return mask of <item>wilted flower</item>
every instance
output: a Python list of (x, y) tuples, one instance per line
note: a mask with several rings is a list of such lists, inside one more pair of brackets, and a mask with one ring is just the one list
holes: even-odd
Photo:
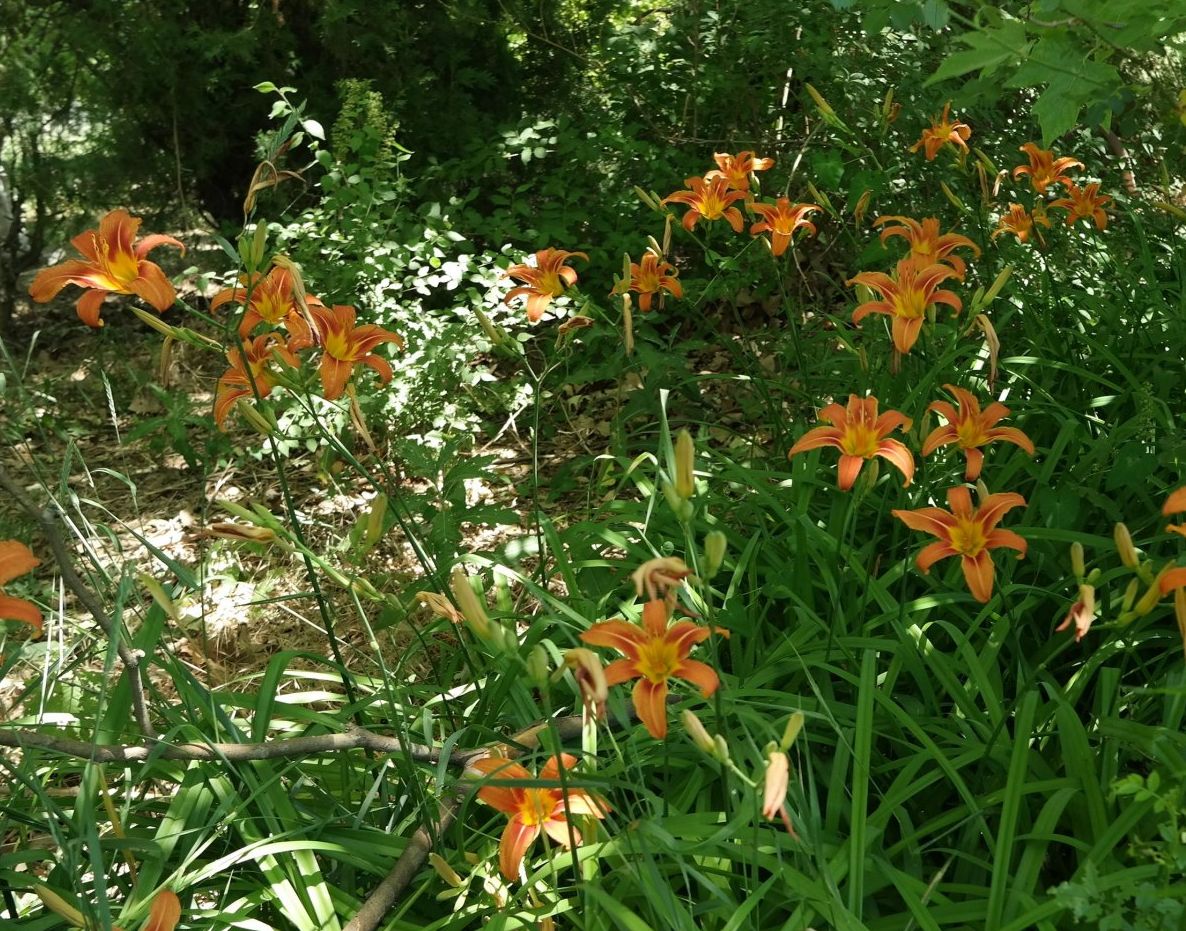
[(0, 621), (16, 621), (28, 624), (34, 628), (34, 637), (40, 636), (43, 628), (43, 616), (37, 607), (29, 601), (4, 594), (3, 586), (14, 579), (31, 572), (40, 562), (26, 545), (16, 540), (0, 541)]
[(910, 430), (912, 421), (901, 412), (890, 410), (878, 415), (878, 400), (874, 397), (862, 398), (852, 393), (845, 408), (834, 402), (819, 412), (819, 418), (830, 423), (831, 427), (818, 427), (809, 431), (792, 446), (787, 458), (812, 449), (828, 447), (839, 449), (838, 487), (843, 491), (851, 489), (864, 463), (876, 457), (887, 459), (903, 473), (905, 487), (911, 483), (914, 471), (913, 456), (904, 444), (888, 437), (895, 429)]
[(534, 323), (539, 320), (553, 299), (562, 295), (567, 288), (573, 286), (578, 280), (577, 272), (565, 264), (571, 258), (580, 258), (588, 262), (588, 255), (583, 252), (571, 252), (550, 247), (534, 253), (534, 265), (524, 263), (510, 266), (506, 273), (512, 278), (525, 283), (513, 289), (504, 297), (504, 302), (509, 304), (516, 296), (527, 295), (526, 309), (529, 322)]
[(614, 661), (605, 668), (605, 680), (610, 687), (636, 678), (640, 679), (632, 692), (637, 715), (655, 739), (664, 739), (667, 732), (666, 700), (669, 678), (683, 679), (698, 687), (705, 698), (713, 694), (720, 684), (718, 674), (707, 664), (688, 658), (692, 647), (708, 638), (714, 631), (686, 620), (668, 626), (669, 608), (666, 600), (659, 598), (647, 602), (644, 606), (641, 627), (619, 619), (595, 624), (580, 636), (584, 642), (617, 650), (624, 655), (624, 659)]
[(352, 306), (334, 305), (332, 309), (310, 303), (309, 310), (315, 324), (319, 343), (323, 350), (320, 366), (320, 374), (325, 400), (335, 400), (342, 395), (356, 365), (361, 363), (370, 367), (377, 372), (383, 384), (387, 384), (393, 376), (390, 362), (372, 351), (381, 343), (391, 342), (403, 349), (404, 339), (397, 334), (372, 324), (355, 326), (356, 312)]
[(449, 599), (442, 594), (436, 592), (422, 591), (416, 593), (415, 597), (418, 602), (428, 608), (434, 616), (446, 619), (454, 623), (461, 623), (465, 620), (462, 615)]
[(631, 575), (638, 597), (643, 597), (644, 593), (651, 600), (667, 595), (669, 591), (681, 585), (683, 581), (691, 575), (692, 571), (680, 557), (658, 557), (642, 563)]
[(1084, 164), (1072, 157), (1054, 158), (1052, 151), (1040, 149), (1033, 141), (1021, 146), (1019, 150), (1027, 155), (1030, 164), (1014, 167), (1012, 175), (1015, 179), (1023, 175), (1029, 175), (1034, 191), (1043, 195), (1051, 184), (1070, 184), (1072, 179), (1064, 172), (1073, 167), (1083, 168)]
[(1050, 228), (1051, 223), (1044, 212), (1028, 213), (1022, 205), (1015, 203), (1010, 203), (1008, 212), (1000, 217), (997, 228), (989, 235), (993, 239), (1008, 232), (1014, 234), (1020, 242), (1027, 243), (1034, 232), (1034, 223)]
[(103, 217), (97, 229), (84, 232), (73, 238), (70, 243), (85, 257), (81, 260), (70, 260), (38, 272), (28, 291), (35, 302), (44, 303), (55, 297), (65, 286), (73, 284), (90, 290), (79, 299), (76, 306), (80, 319), (90, 327), (103, 326), (100, 316), (102, 304), (108, 293), (137, 295), (158, 311), (167, 310), (177, 300), (174, 288), (159, 266), (144, 257), (159, 245), (172, 245), (185, 252), (184, 244), (172, 237), (155, 233), (134, 242), (142, 221), (117, 208)]
[(727, 153), (715, 153), (713, 157), (718, 167), (705, 175), (705, 180), (725, 179), (729, 188), (737, 191), (748, 192), (750, 188), (750, 177), (755, 172), (769, 170), (774, 164), (774, 158), (756, 158), (754, 152), (747, 150), (740, 152), (735, 156)]
[(901, 353), (908, 353), (918, 339), (929, 305), (942, 303), (950, 306), (958, 313), (962, 308), (962, 301), (955, 293), (938, 287), (945, 279), (957, 277), (956, 271), (947, 264), (923, 264), (923, 260), (907, 258), (899, 261), (892, 277), (881, 272), (861, 272), (848, 281), (848, 285), (863, 285), (877, 292), (882, 299), (863, 303), (854, 309), (852, 319), (855, 324), (874, 312), (892, 317), (891, 334), (895, 348)]
[(731, 204), (746, 198), (746, 192), (731, 190), (727, 178), (717, 177), (711, 180), (692, 176), (684, 181), (689, 190), (675, 192), (662, 200), (663, 204), (674, 202), (690, 206), (681, 223), (687, 231), (692, 231), (699, 220), (713, 221), (724, 218), (736, 232), (741, 233), (745, 222), (740, 211)]
[[(530, 772), (521, 765), (499, 757), (485, 757), (468, 763), (468, 768), (501, 781), (518, 780), (522, 785), (485, 785), (478, 790), (478, 798), (510, 817), (502, 835), (499, 848), (500, 871), (509, 882), (519, 877), (522, 861), (527, 851), (542, 832), (562, 847), (582, 843), (582, 836), (570, 819), (575, 816), (589, 816), (602, 819), (609, 810), (607, 803), (588, 792), (571, 787), (572, 770), (578, 762), (576, 756), (561, 754), (550, 758), (539, 773), (539, 782), (535, 782)], [(566, 790), (558, 785), (540, 785), (558, 782), (562, 767), (568, 775), (569, 786)]]
[(992, 402), (982, 413), (978, 399), (965, 389), (952, 385), (944, 385), (945, 389), (957, 398), (959, 405), (958, 413), (949, 402), (935, 401), (927, 407), (942, 416), (948, 423), (933, 430), (924, 441), (922, 455), (928, 456), (941, 446), (955, 443), (963, 450), (967, 461), (965, 476), (966, 481), (974, 481), (980, 476), (984, 455), (979, 448), (992, 442), (1005, 441), (1019, 446), (1032, 456), (1035, 450), (1032, 441), (1020, 429), (996, 427), (997, 422), (1009, 415), (1009, 409), (999, 402)]
[(920, 139), (909, 150), (915, 152), (922, 148), (928, 161), (933, 160), (941, 149), (949, 143), (966, 153), (968, 149), (966, 141), (971, 136), (971, 128), (965, 123), (951, 120), (950, 115), (951, 103), (947, 102), (944, 107), (942, 115), (934, 119), (931, 126), (923, 130)]
[(1001, 518), (1012, 508), (1025, 505), (1025, 499), (1017, 493), (994, 494), (983, 497), (977, 508), (973, 511), (969, 489), (959, 485), (948, 490), (947, 496), (951, 512), (934, 506), (911, 510), (896, 509), (891, 512), (912, 529), (928, 533), (939, 538), (939, 542), (928, 545), (918, 554), (916, 562), (919, 569), (926, 574), (935, 562), (951, 556), (959, 556), (966, 582), (973, 597), (983, 603), (991, 598), (994, 576), (994, 565), (989, 554), (991, 549), (1003, 547), (1015, 549), (1024, 557), (1028, 543), (1016, 533), (995, 527)]
[(1080, 642), (1089, 631), (1096, 616), (1095, 589), (1093, 585), (1084, 582), (1079, 584), (1079, 598), (1071, 607), (1063, 621), (1055, 629), (1055, 633), (1069, 629), (1074, 624), (1076, 642)]
[(960, 281), (965, 277), (966, 265), (963, 259), (952, 254), (957, 248), (969, 248), (975, 257), (980, 255), (980, 249), (972, 240), (954, 232), (940, 233), (939, 219), (935, 218), (925, 218), (920, 222), (908, 216), (880, 216), (872, 222), (874, 227), (890, 223), (880, 233), (880, 241), (884, 244), (890, 237), (899, 236), (906, 240), (910, 249), (908, 258), (919, 260), (924, 264), (938, 263), (951, 265)]
[(1068, 226), (1081, 219), (1094, 221), (1096, 228), (1102, 231), (1107, 227), (1108, 217), (1103, 207), (1113, 199), (1109, 196), (1099, 194), (1099, 183), (1094, 182), (1086, 185), (1081, 190), (1072, 182), (1067, 180), (1063, 182), (1067, 192), (1067, 197), (1054, 200), (1050, 203), (1050, 208), (1062, 208), (1068, 211), (1066, 222)]
[(791, 243), (793, 235), (797, 229), (802, 228), (810, 231), (812, 235), (817, 235), (817, 228), (806, 216), (812, 212), (819, 212), (821, 208), (813, 204), (792, 204), (787, 197), (780, 197), (775, 205), (752, 203), (747, 206), (749, 210), (760, 215), (763, 219), (751, 225), (750, 230), (752, 236), (768, 231), (771, 236), (771, 249), (774, 256), (781, 256)]
[(608, 695), (608, 686), (604, 669), (597, 654), (585, 648), (575, 648), (564, 652), (564, 665), (571, 670), (580, 690), (587, 714), (592, 712), (598, 719), (604, 719), (606, 702)]

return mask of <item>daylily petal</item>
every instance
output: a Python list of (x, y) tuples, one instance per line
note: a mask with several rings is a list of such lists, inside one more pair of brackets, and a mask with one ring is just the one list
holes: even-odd
[(140, 263), (139, 276), (128, 285), (131, 291), (142, 298), (157, 310), (162, 311), (169, 309), (176, 302), (176, 293), (171, 283), (159, 266), (152, 262), (145, 260)]
[(912, 455), (904, 444), (896, 440), (886, 439), (878, 446), (875, 455), (886, 459), (902, 472), (904, 478), (903, 487), (909, 486), (912, 482), (915, 467)]
[(40, 611), (32, 602), (0, 593), (0, 621), (16, 621), (31, 625), (35, 630), (34, 636), (39, 638), (43, 629), (43, 617)]
[(916, 558), (917, 568), (924, 573), (928, 573), (933, 564), (942, 559), (957, 555), (959, 554), (948, 542), (939, 541), (928, 545), (921, 550)]
[(1015, 532), (1001, 528), (995, 528), (987, 536), (985, 549), (1002, 548), (1009, 548), (1019, 551), (1019, 558), (1027, 553), (1028, 545), (1027, 541)]
[(962, 570), (971, 593), (976, 600), (982, 603), (987, 603), (991, 597), (993, 585), (995, 567), (987, 550), (983, 550), (974, 557), (966, 556), (962, 558)]
[(0, 541), (0, 585), (6, 584), (14, 579), (27, 574), (40, 564), (40, 560), (35, 556), (30, 548), (22, 542), (14, 540)]
[[(628, 658), (613, 661), (603, 669), (607, 687), (611, 687), (640, 676), (642, 673), (638, 671), (636, 661)], [(611, 644), (599, 644), (605, 646), (611, 646)]]
[(689, 682), (699, 688), (703, 697), (708, 698), (716, 691), (720, 684), (719, 676), (713, 668), (705, 663), (689, 659), (685, 659), (680, 662), (673, 672), (674, 676)]
[(843, 454), (839, 458), (838, 471), (838, 488), (842, 491), (849, 491), (855, 482), (866, 460), (862, 457)]
[(500, 872), (510, 882), (518, 878), (522, 862), (527, 851), (539, 835), (540, 827), (527, 824), (514, 815), (508, 822), (502, 835), (499, 847)]
[(339, 360), (324, 352), (320, 365), (320, 376), (323, 388), (323, 397), (328, 400), (334, 400), (340, 397), (343, 393), (352, 373), (353, 367), (352, 363)]
[(77, 313), (81, 321), (94, 328), (101, 328), (104, 324), (100, 317), (102, 306), (108, 292), (101, 290), (89, 290), (80, 297), (76, 304)]
[(667, 733), (667, 722), (666, 699), (668, 688), (666, 681), (653, 683), (643, 677), (636, 685), (633, 691), (633, 703), (639, 718), (653, 738), (661, 740), (665, 738)]
[(582, 641), (591, 645), (612, 648), (632, 659), (637, 659), (637, 647), (647, 641), (645, 633), (636, 625), (619, 620), (613, 620), (595, 624), (579, 636)]

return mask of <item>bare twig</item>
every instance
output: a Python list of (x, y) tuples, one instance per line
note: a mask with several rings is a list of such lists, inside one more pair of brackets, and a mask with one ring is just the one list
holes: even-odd
[(108, 637), (116, 640), (118, 653), (124, 666), (130, 687), (134, 717), (145, 737), (155, 738), (156, 732), (149, 716), (140, 668), (141, 653), (130, 646), (116, 628), (97, 595), (83, 581), (75, 569), (72, 556), (59, 530), (58, 519), (59, 513), (55, 506), (42, 510), (29, 498), (24, 489), (0, 463), (0, 484), (27, 515), (36, 522), (52, 551), (64, 584), (87, 610)]
[[(279, 739), (257, 743), (197, 743), (171, 744), (163, 743), (106, 746), (24, 729), (0, 729), (0, 746), (41, 749), (94, 762), (136, 762), (156, 758), (171, 760), (236, 762), (306, 756), (327, 752), (362, 748), (380, 753), (405, 755), (418, 762), (435, 763), (441, 759), (441, 752), (431, 747), (405, 744), (397, 739), (350, 725), (345, 732)], [(475, 751), (458, 751), (450, 756), (450, 763), (462, 765), (475, 755)]]

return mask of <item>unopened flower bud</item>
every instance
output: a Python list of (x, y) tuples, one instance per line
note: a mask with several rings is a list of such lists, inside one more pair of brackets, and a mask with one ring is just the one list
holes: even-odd
[(656, 211), (662, 210), (658, 200), (639, 186), (634, 186), (633, 190), (642, 202), (649, 208)]
[(704, 550), (705, 578), (712, 579), (720, 569), (727, 551), (728, 540), (723, 531), (715, 530), (707, 533), (704, 540)]
[(1162, 596), (1159, 579), (1155, 579), (1148, 588), (1143, 596), (1133, 605), (1133, 610), (1137, 617), (1142, 617), (1150, 613), (1160, 601)]
[(768, 753), (764, 782), (762, 814), (766, 819), (773, 819), (780, 816), (784, 805), (789, 784), (789, 759), (786, 753), (776, 750)]
[(236, 409), (240, 417), (261, 435), (266, 437), (272, 435), (276, 427), (266, 418), (262, 415), (252, 402), (245, 398), (243, 398), (236, 402)]
[(178, 330), (174, 327), (164, 322), (156, 313), (152, 313), (133, 305), (131, 309), (134, 314), (143, 322), (166, 337), (170, 337), (176, 339), (178, 336)]
[(805, 89), (824, 117), (830, 119), (836, 119), (837, 115), (834, 110), (828, 103), (824, 97), (809, 83), (806, 83)]
[(1004, 269), (999, 273), (985, 294), (981, 304), (982, 307), (986, 306), (992, 302), (999, 294), (1012, 275), (1013, 269), (1012, 265), (1006, 265)]
[(249, 255), (249, 269), (253, 270), (258, 268), (262, 265), (268, 237), (268, 228), (266, 223), (262, 222), (258, 222), (255, 229), (252, 243)]
[(945, 182), (940, 181), (940, 186), (944, 195), (952, 205), (962, 212), (967, 212), (968, 209), (964, 203), (951, 189)]
[(493, 628), (484, 608), (470, 583), (468, 575), (462, 567), (458, 566), (453, 569), (451, 576), (451, 589), (463, 617), (473, 633), (481, 639), (489, 641), (493, 636)]
[(1114, 541), (1122, 563), (1128, 568), (1135, 569), (1139, 567), (1139, 557), (1127, 527), (1124, 523), (1118, 522), (1114, 528)]
[(784, 752), (788, 751), (793, 744), (801, 730), (805, 721), (805, 717), (802, 712), (798, 711), (791, 715), (785, 728), (783, 736), (778, 746), (780, 750)]
[(247, 525), (230, 522), (216, 522), (209, 525), (205, 532), (206, 536), (243, 542), (261, 543), (270, 543), (276, 539), (276, 535), (273, 530), (252, 525)]
[(727, 761), (730, 757), (728, 745), (725, 739), (722, 735), (718, 734), (713, 737), (715, 748), (715, 754), (716, 758), (723, 762)]
[(820, 191), (811, 182), (807, 182), (807, 188), (813, 202), (819, 205), (827, 212), (834, 215), (835, 210), (830, 199), (827, 195)]
[(695, 481), (694, 477), (695, 455), (695, 449), (694, 442), (689, 432), (685, 429), (681, 429), (678, 433), (674, 449), (675, 461), (675, 492), (681, 499), (686, 500), (695, 495)]
[(1139, 581), (1135, 578), (1131, 580), (1126, 588), (1121, 605), (1121, 612), (1126, 613), (1132, 609), (1139, 589)]
[(1092, 585), (1085, 583), (1079, 585), (1079, 598), (1071, 607), (1061, 624), (1055, 628), (1055, 632), (1060, 632), (1068, 629), (1074, 624), (1075, 630), (1075, 641), (1079, 643), (1089, 631), (1096, 617), (1095, 589)]
[(502, 345), (506, 340), (506, 334), (492, 322), (490, 318), (479, 308), (475, 307), (473, 309), (482, 330), (493, 345), (498, 346)]
[(710, 736), (700, 719), (689, 709), (684, 709), (681, 714), (681, 718), (685, 730), (695, 746), (703, 752), (711, 756), (716, 756), (717, 746), (712, 736)]
[(1070, 548), (1070, 554), (1072, 569), (1076, 579), (1082, 581), (1086, 574), (1084, 554), (1084, 548), (1080, 542), (1074, 541)]
[(978, 499), (982, 502), (990, 496), (990, 492), (986, 484), (983, 479), (977, 479), (975, 483)]
[(603, 667), (597, 654), (587, 648), (573, 648), (564, 653), (564, 663), (572, 671), (582, 695), (586, 713), (593, 713), (599, 719), (604, 719), (606, 702), (608, 697), (608, 686)]
[(429, 863), (445, 883), (455, 888), (459, 888), (464, 885), (464, 881), (456, 871), (440, 856), (434, 852), (430, 852), (428, 856)]
[(363, 539), (364, 546), (368, 548), (373, 547), (378, 541), (383, 533), (388, 504), (387, 495), (381, 492), (372, 501), (367, 516)]
[(545, 691), (550, 683), (549, 662), (547, 650), (538, 643), (529, 653), (526, 660), (526, 669), (528, 678), (534, 687), (541, 691)]

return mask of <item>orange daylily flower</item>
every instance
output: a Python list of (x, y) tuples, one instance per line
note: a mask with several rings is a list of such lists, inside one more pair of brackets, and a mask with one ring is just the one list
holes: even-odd
[(274, 357), (278, 357), (294, 368), (299, 366), (299, 361), (275, 332), (260, 335), (245, 343), (246, 357), (238, 348), (229, 350), (226, 355), (231, 367), (220, 377), (217, 384), (214, 407), (214, 417), (220, 430), (225, 430), (225, 420), (238, 399), (254, 397), (252, 379), (260, 398), (267, 397), (275, 386), (275, 380), (267, 368), (268, 362)]
[[(602, 819), (610, 809), (603, 800), (585, 791), (570, 787), (574, 777), (571, 771), (577, 764), (577, 758), (568, 754), (552, 756), (539, 772), (539, 781), (557, 783), (563, 767), (569, 787), (566, 791), (558, 785), (486, 785), (478, 790), (478, 798), (510, 817), (501, 838), (499, 851), (500, 871), (509, 882), (519, 877), (521, 865), (526, 852), (542, 832), (562, 847), (582, 843), (582, 836), (570, 820), (574, 816), (589, 816)], [(531, 782), (533, 778), (530, 772), (520, 764), (498, 757), (484, 757), (468, 764), (469, 768), (501, 780)]]
[(682, 203), (690, 207), (683, 217), (682, 224), (686, 230), (692, 231), (701, 218), (710, 221), (725, 218), (736, 233), (742, 231), (744, 220), (740, 211), (731, 204), (746, 198), (746, 192), (731, 190), (728, 179), (719, 176), (712, 179), (693, 177), (684, 180), (690, 190), (678, 191), (662, 199), (661, 203)]
[[(1186, 485), (1171, 493), (1164, 505), (1162, 512), (1163, 516), (1168, 516), (1179, 513), (1186, 512)], [(1168, 525), (1165, 530), (1186, 536), (1186, 523), (1177, 525)]]
[(587, 644), (615, 649), (627, 658), (612, 662), (605, 669), (606, 682), (610, 687), (635, 678), (639, 679), (633, 691), (633, 703), (639, 718), (654, 738), (663, 740), (667, 733), (666, 701), (669, 679), (673, 677), (685, 680), (698, 687), (705, 698), (711, 696), (721, 684), (716, 671), (706, 664), (688, 658), (692, 647), (708, 638), (714, 631), (686, 620), (668, 626), (670, 607), (665, 599), (653, 598), (644, 605), (641, 626), (621, 620), (612, 620), (596, 624), (580, 635)]
[(951, 120), (950, 115), (950, 101), (945, 104), (941, 117), (934, 118), (930, 127), (924, 129), (919, 140), (909, 150), (915, 152), (922, 148), (928, 161), (934, 160), (941, 148), (949, 143), (967, 153), (968, 149), (966, 141), (971, 136), (971, 128), (965, 123)]
[(877, 457), (886, 459), (902, 472), (904, 479), (903, 488), (911, 484), (914, 471), (913, 456), (902, 442), (888, 438), (890, 433), (897, 429), (908, 432), (913, 422), (899, 411), (890, 410), (878, 415), (878, 400), (874, 397), (861, 398), (852, 393), (845, 408), (834, 402), (819, 412), (819, 418), (830, 423), (831, 427), (818, 427), (809, 431), (794, 444), (788, 454), (788, 458), (811, 449), (830, 447), (840, 450), (838, 473), (838, 488), (843, 491), (850, 490), (865, 462)]
[(796, 230), (802, 228), (810, 230), (812, 235), (817, 235), (817, 227), (805, 217), (811, 212), (822, 210), (815, 204), (792, 204), (787, 197), (780, 197), (775, 205), (752, 203), (748, 205), (748, 209), (761, 216), (762, 220), (751, 225), (750, 230), (751, 235), (757, 235), (764, 232), (770, 232), (772, 253), (776, 257), (782, 255), (788, 247)]
[[(301, 312), (296, 298), (292, 273), (289, 269), (275, 266), (265, 275), (240, 275), (241, 287), (221, 289), (211, 300), (210, 309), (215, 311), (226, 303), (232, 302), (248, 304), (239, 326), (239, 335), (246, 340), (257, 325), (264, 323), (274, 326), (284, 325), (290, 335), (289, 348), (296, 352), (314, 344), (312, 333)], [(321, 299), (307, 294), (305, 300), (308, 306), (323, 306)]]
[(989, 554), (990, 550), (1002, 547), (1018, 550), (1023, 558), (1027, 549), (1027, 541), (1014, 532), (995, 527), (1001, 519), (1012, 508), (1025, 505), (1025, 499), (1017, 493), (992, 494), (983, 498), (977, 508), (973, 511), (969, 489), (959, 486), (948, 490), (947, 497), (951, 512), (934, 506), (911, 510), (896, 509), (891, 512), (909, 527), (938, 537), (939, 541), (923, 548), (916, 558), (917, 567), (925, 574), (936, 561), (953, 556), (960, 556), (964, 576), (971, 594), (980, 602), (985, 603), (991, 598), (994, 576), (994, 565)]
[(872, 222), (874, 227), (884, 224), (897, 224), (886, 226), (880, 233), (880, 241), (884, 244), (890, 237), (899, 236), (906, 240), (910, 248), (908, 258), (924, 261), (928, 264), (937, 263), (950, 265), (954, 270), (958, 279), (963, 280), (966, 272), (966, 265), (963, 259), (951, 253), (956, 249), (964, 247), (971, 249), (975, 258), (980, 255), (981, 250), (972, 240), (954, 232), (940, 233), (939, 219), (935, 218), (925, 218), (921, 222), (905, 216), (880, 216)]
[(539, 320), (552, 300), (562, 295), (567, 287), (573, 286), (579, 280), (576, 271), (564, 263), (574, 257), (588, 261), (588, 255), (583, 252), (571, 252), (550, 247), (534, 253), (535, 265), (517, 264), (509, 267), (506, 272), (511, 278), (524, 282), (523, 286), (512, 289), (503, 300), (508, 304), (518, 295), (528, 295), (526, 309), (529, 322), (534, 323)]
[(924, 441), (921, 455), (928, 456), (941, 446), (956, 443), (963, 450), (967, 460), (965, 479), (972, 483), (980, 476), (984, 455), (979, 448), (991, 442), (1006, 441), (1019, 446), (1032, 456), (1036, 450), (1032, 442), (1020, 429), (994, 426), (1010, 414), (1009, 408), (995, 401), (982, 411), (978, 399), (965, 389), (952, 385), (945, 385), (946, 390), (955, 396), (959, 404), (958, 413), (949, 402), (935, 401), (928, 406), (928, 411), (936, 411), (947, 421), (946, 425), (935, 428)]
[(899, 261), (892, 277), (880, 272), (862, 272), (845, 283), (851, 286), (858, 283), (876, 291), (882, 299), (859, 304), (852, 314), (853, 324), (859, 324), (864, 317), (872, 313), (886, 314), (892, 317), (891, 335), (895, 348), (902, 354), (908, 353), (918, 339), (929, 305), (941, 303), (950, 306), (958, 313), (962, 308), (962, 301), (954, 292), (937, 288), (939, 284), (949, 278), (958, 277), (955, 269), (946, 264), (924, 264), (923, 260), (906, 258)]
[(34, 637), (40, 637), (43, 627), (43, 617), (38, 608), (31, 602), (4, 594), (3, 586), (14, 579), (31, 572), (40, 562), (25, 544), (14, 540), (0, 541), (0, 621), (11, 620), (28, 624), (34, 628)]
[(1030, 142), (1021, 146), (1019, 150), (1027, 155), (1030, 164), (1014, 167), (1012, 174), (1014, 180), (1022, 175), (1029, 175), (1033, 190), (1039, 194), (1043, 194), (1051, 184), (1070, 184), (1072, 179), (1064, 172), (1073, 167), (1083, 168), (1084, 164), (1072, 157), (1054, 158), (1052, 151), (1039, 148), (1035, 143)]
[(174, 288), (159, 266), (145, 258), (148, 252), (160, 245), (173, 245), (185, 252), (184, 244), (172, 237), (155, 233), (134, 242), (142, 221), (121, 208), (104, 215), (97, 230), (89, 230), (74, 237), (70, 243), (83, 255), (83, 260), (70, 260), (39, 272), (30, 286), (29, 293), (34, 302), (44, 303), (55, 297), (65, 286), (73, 284), (90, 290), (79, 299), (76, 306), (80, 319), (89, 326), (98, 327), (103, 325), (100, 315), (102, 304), (108, 293), (137, 295), (158, 311), (168, 310), (177, 299)]
[(404, 339), (396, 333), (372, 324), (356, 326), (356, 311), (352, 306), (334, 305), (332, 310), (323, 306), (310, 305), (309, 309), (317, 329), (318, 341), (323, 349), (320, 371), (324, 398), (333, 401), (342, 395), (356, 365), (361, 363), (375, 369), (384, 385), (391, 381), (393, 373), (388, 361), (372, 351), (381, 343), (392, 342), (402, 349), (404, 345)]
[(713, 157), (718, 167), (705, 175), (705, 180), (713, 180), (717, 178), (723, 178), (727, 181), (729, 189), (745, 192), (750, 191), (750, 177), (752, 173), (767, 170), (775, 165), (774, 158), (757, 158), (752, 150), (739, 152), (736, 156), (725, 153), (715, 153)]
[(651, 250), (647, 250), (639, 263), (630, 263), (630, 280), (627, 290), (640, 294), (638, 305), (641, 311), (645, 313), (650, 312), (654, 295), (662, 291), (666, 291), (676, 298), (682, 298), (682, 284), (677, 280), (675, 267), (666, 261), (661, 261), (661, 257)]
[(1081, 219), (1094, 221), (1096, 228), (1102, 231), (1107, 227), (1108, 217), (1103, 207), (1113, 199), (1109, 196), (1099, 194), (1099, 183), (1095, 182), (1086, 185), (1081, 189), (1067, 179), (1064, 183), (1067, 191), (1067, 197), (1054, 200), (1049, 205), (1053, 208), (1057, 207), (1066, 209), (1068, 213), (1066, 220), (1068, 226)]
[(1015, 203), (1010, 203), (1008, 212), (999, 219), (997, 229), (990, 234), (990, 238), (994, 239), (1002, 234), (1011, 233), (1017, 236), (1019, 242), (1025, 243), (1029, 241), (1031, 235), (1036, 232), (1034, 227), (1035, 223), (1049, 228), (1051, 224), (1044, 212), (1037, 211), (1033, 214), (1028, 213), (1022, 205)]
[(154, 898), (150, 909), (149, 916), (141, 931), (174, 931), (180, 919), (181, 913), (181, 904), (179, 898), (171, 890), (161, 890)]

